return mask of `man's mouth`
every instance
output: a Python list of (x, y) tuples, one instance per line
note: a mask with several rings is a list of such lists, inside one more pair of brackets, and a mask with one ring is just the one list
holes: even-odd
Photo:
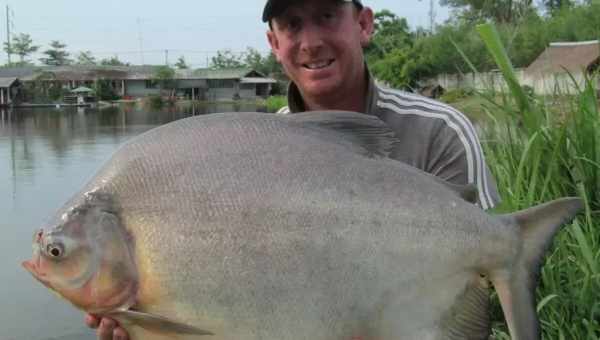
[(308, 63), (303, 64), (303, 68), (304, 67), (310, 70), (318, 70), (323, 69), (331, 65), (336, 60), (334, 59), (327, 59), (329, 60), (325, 60)]

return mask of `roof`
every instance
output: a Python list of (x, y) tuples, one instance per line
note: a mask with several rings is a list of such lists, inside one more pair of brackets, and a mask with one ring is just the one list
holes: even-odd
[(271, 84), (276, 83), (278, 82), (274, 79), (270, 78), (249, 77), (244, 77), (243, 79), (242, 77), (240, 83), (245, 84)]
[(248, 75), (253, 74), (258, 72), (252, 70), (247, 68), (232, 68), (230, 69), (196, 69), (193, 73), (196, 77), (204, 79), (240, 79)]
[[(154, 78), (154, 74), (159, 66), (150, 65), (134, 66), (108, 66), (86, 65), (71, 65), (67, 66), (37, 66), (17, 68), (0, 68), (0, 77), (16, 77), (24, 81), (33, 80), (40, 75), (44, 73), (51, 73), (55, 79), (65, 81), (92, 81), (99, 78), (118, 80), (146, 80)], [(246, 68), (233, 68), (229, 69), (198, 69), (194, 70), (184, 69), (175, 69), (175, 79), (241, 79), (247, 76), (259, 78), (264, 78), (264, 75), (252, 69)]]
[(576, 73), (585, 70), (589, 71), (600, 59), (600, 41), (594, 40), (595, 41), (575, 42), (563, 42), (551, 43), (541, 55), (527, 68), (525, 72), (532, 75), (552, 74), (559, 73), (565, 73), (565, 70), (571, 73)]
[(16, 80), (17, 82), (17, 78), (15, 77), (3, 77), (1, 78), (0, 79), (0, 88), (8, 88), (13, 85)]

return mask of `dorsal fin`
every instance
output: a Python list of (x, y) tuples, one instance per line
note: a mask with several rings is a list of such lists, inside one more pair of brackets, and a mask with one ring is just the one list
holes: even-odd
[(363, 148), (369, 156), (380, 156), (387, 157), (391, 151), (397, 140), (394, 133), (387, 125), (387, 124), (375, 116), (366, 114), (344, 111), (313, 111), (283, 116), (288, 119), (305, 127), (328, 130), (330, 136), (337, 138), (342, 137), (342, 140), (348, 141)]

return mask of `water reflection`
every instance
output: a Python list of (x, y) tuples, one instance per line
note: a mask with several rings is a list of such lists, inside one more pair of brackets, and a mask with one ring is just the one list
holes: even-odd
[(58, 299), (44, 287), (35, 281), (20, 266), (21, 261), (31, 257), (31, 241), (34, 231), (46, 222), (59, 207), (86, 182), (120, 145), (128, 139), (153, 127), (186, 117), (216, 112), (241, 112), (258, 111), (255, 105), (237, 104), (222, 104), (218, 105), (192, 105), (172, 107), (160, 110), (130, 105), (97, 109), (83, 108), (58, 109), (54, 108), (41, 108), (21, 110), (0, 109), (0, 279), (2, 283), (0, 291), (0, 340), (87, 339), (94, 339), (93, 334), (83, 326), (82, 315), (67, 303)]

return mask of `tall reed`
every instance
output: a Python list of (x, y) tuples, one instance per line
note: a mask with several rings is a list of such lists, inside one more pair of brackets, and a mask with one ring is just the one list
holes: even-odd
[[(482, 134), (487, 161), (496, 179), (503, 201), (499, 211), (512, 211), (564, 196), (581, 196), (586, 202), (585, 212), (571, 225), (566, 227), (558, 236), (542, 270), (537, 294), (538, 308), (544, 339), (600, 339), (600, 124), (600, 117), (595, 76), (586, 76), (582, 85), (572, 78), (577, 90), (575, 95), (565, 95), (558, 86), (555, 94), (548, 97), (536, 96), (529, 93), (518, 82), (514, 70), (496, 31), (492, 25), (486, 24), (477, 28), (489, 51), (502, 73), (508, 87), (507, 96), (497, 96), (482, 94), (488, 101), (486, 108), (490, 118)], [(496, 300), (494, 314), (494, 336), (498, 339), (509, 339), (499, 306)]]

